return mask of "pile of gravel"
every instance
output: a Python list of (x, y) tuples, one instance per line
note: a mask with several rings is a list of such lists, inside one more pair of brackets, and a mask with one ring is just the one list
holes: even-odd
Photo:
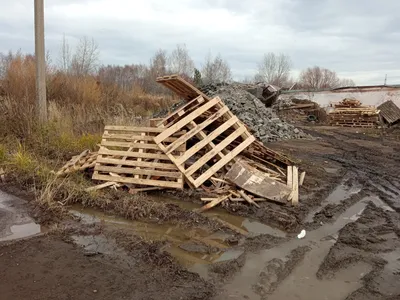
[(201, 91), (211, 97), (219, 96), (234, 114), (252, 130), (255, 136), (264, 143), (281, 140), (307, 138), (309, 137), (309, 135), (280, 119), (272, 108), (268, 108), (256, 97), (244, 89), (242, 85), (236, 84), (220, 84), (218, 85), (209, 85), (201, 87)]

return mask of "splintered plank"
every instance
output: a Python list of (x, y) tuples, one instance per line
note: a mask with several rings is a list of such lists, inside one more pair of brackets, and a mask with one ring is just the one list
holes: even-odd
[[(154, 141), (160, 148), (184, 175), (190, 185), (196, 188), (200, 186), (222, 168), (228, 164), (245, 149), (255, 141), (255, 139), (241, 121), (235, 116), (218, 96), (206, 102), (202, 102), (197, 99), (192, 100), (197, 109), (181, 110), (175, 112), (164, 121), (159, 124), (160, 128), (164, 128), (164, 131), (155, 137)], [(178, 157), (173, 152), (179, 148), (181, 144), (187, 144), (195, 136), (197, 141), (193, 144)], [(188, 131), (174, 142), (167, 144), (166, 139), (174, 135), (177, 131), (183, 129)], [(199, 156), (197, 160), (190, 165), (186, 162), (195, 155)], [(221, 141), (216, 144), (213, 142), (219, 136), (223, 137)], [(204, 131), (207, 127), (207, 133)]]
[(256, 169), (245, 162), (240, 160), (238, 160), (225, 175), (225, 179), (235, 184), (245, 190), (255, 195), (275, 201), (285, 203), (293, 188), (272, 179), (267, 174)]
[[(132, 184), (141, 186), (145, 186), (183, 189), (183, 175), (179, 170), (154, 142), (154, 137), (163, 132), (163, 128), (143, 127), (115, 126), (106, 126), (104, 132), (92, 178), (96, 180)], [(166, 144), (174, 142), (185, 132), (179, 131), (168, 137)], [(185, 149), (185, 143), (183, 143), (172, 152), (178, 158)]]

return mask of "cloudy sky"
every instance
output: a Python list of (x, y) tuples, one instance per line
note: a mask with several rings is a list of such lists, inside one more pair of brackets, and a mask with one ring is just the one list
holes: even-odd
[[(56, 61), (64, 32), (72, 47), (84, 35), (94, 38), (99, 45), (102, 62), (106, 64), (120, 64), (147, 63), (156, 50), (160, 48), (171, 51), (177, 44), (186, 44), (191, 56), (199, 67), (209, 51), (214, 54), (220, 53), (230, 64), (235, 78), (240, 79), (254, 75), (257, 63), (267, 51), (288, 53), (293, 62), (294, 76), (307, 67), (317, 65), (337, 71), (339, 76), (351, 78), (359, 85), (370, 84), (383, 84), (385, 75), (388, 74), (388, 84), (400, 83), (400, 19), (397, 15), (400, 10), (400, 1), (396, 0), (252, 0), (112, 0), (45, 0), (45, 12), (46, 48), (50, 51), (53, 61)], [(0, 52), (20, 49), (24, 52), (34, 52), (33, 12), (33, 0), (0, 0)]]

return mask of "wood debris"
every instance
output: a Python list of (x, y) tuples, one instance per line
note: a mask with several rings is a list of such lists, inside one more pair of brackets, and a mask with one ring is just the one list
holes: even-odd
[(126, 186), (131, 194), (162, 189), (178, 189), (191, 188), (203, 191), (205, 205), (196, 211), (202, 212), (218, 205), (225, 206), (240, 202), (259, 208), (264, 201), (273, 201), (283, 204), (291, 203), (297, 206), (299, 198), (298, 186), (303, 184), (305, 172), (299, 178), (298, 169), (291, 159), (267, 147), (255, 138), (247, 126), (235, 116), (219, 97), (210, 98), (177, 75), (158, 77), (157, 81), (173, 91), (188, 102), (185, 105), (177, 109), (164, 118), (150, 119), (150, 127), (112, 126), (105, 126), (99, 151), (95, 154), (86, 151), (74, 157), (60, 171), (62, 175), (69, 170), (83, 168), (86, 163), (94, 168), (92, 179), (99, 183), (86, 191), (95, 191), (106, 187), (117, 188)]
[(334, 110), (328, 113), (329, 119), (329, 124), (332, 126), (348, 127), (352, 127), (373, 128), (379, 125), (380, 121), (379, 116), (379, 110), (372, 106), (363, 106), (359, 100), (353, 99), (345, 99), (340, 102), (335, 104), (334, 105)]
[(61, 176), (69, 174), (74, 172), (81, 171), (92, 168), (96, 165), (95, 164), (97, 157), (98, 153), (96, 152), (92, 152), (89, 150), (84, 150), (83, 152), (78, 155), (72, 157), (70, 161), (69, 161), (61, 168), (59, 170), (56, 174), (57, 176)]

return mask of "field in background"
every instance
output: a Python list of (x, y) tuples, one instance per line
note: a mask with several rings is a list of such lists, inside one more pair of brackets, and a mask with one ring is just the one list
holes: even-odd
[(73, 156), (86, 149), (96, 150), (101, 137), (105, 124), (122, 125), (143, 124), (147, 118), (157, 111), (166, 109), (179, 99), (165, 91), (163, 95), (162, 90), (156, 94), (145, 92), (143, 87), (139, 84), (134, 84), (129, 88), (122, 88), (115, 83), (101, 82), (98, 77), (90, 75), (80, 76), (48, 66), (47, 75), (48, 123), (40, 126), (36, 121), (35, 100), (36, 96), (35, 83), (35, 61), (33, 56), (29, 55), (16, 54), (8, 57), (8, 61), (0, 63), (0, 144), (0, 167), (6, 171), (8, 179), (39, 191), (50, 184), (54, 185), (51, 171), (57, 169)]

